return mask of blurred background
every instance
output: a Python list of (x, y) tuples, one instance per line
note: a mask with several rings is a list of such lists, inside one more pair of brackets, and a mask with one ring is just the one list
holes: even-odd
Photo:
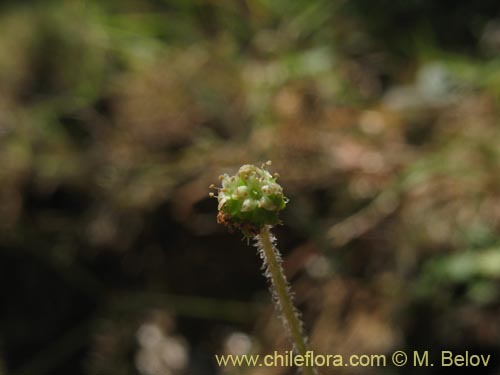
[[(475, 372), (500, 375), (500, 4), (496, 0), (471, 1), (255, 0), (128, 0), (88, 0), (3, 2), (0, 12), (0, 375), (115, 375), (294, 374), (289, 368), (217, 368), (213, 354), (269, 353), (290, 349), (276, 316), (255, 249), (216, 223), (216, 201), (208, 198), (208, 184), (217, 183), (218, 174), (234, 172), (241, 164), (273, 161), (271, 172), (279, 172), (289, 203), (276, 234), (311, 343), (317, 353), (363, 354), (410, 350), (430, 350), (431, 360), (438, 359), (441, 349), (492, 355), (491, 365)], [(322, 374), (456, 374), (459, 368), (322, 368)]]

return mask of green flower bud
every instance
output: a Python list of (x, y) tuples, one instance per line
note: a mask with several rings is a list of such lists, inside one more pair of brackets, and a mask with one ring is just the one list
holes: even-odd
[[(278, 175), (271, 175), (263, 166), (259, 168), (253, 165), (243, 165), (233, 177), (226, 174), (220, 177), (222, 184), (222, 188), (216, 188), (211, 184), (211, 188), (217, 189), (217, 195), (211, 193), (210, 195), (218, 198), (218, 222), (227, 226), (231, 229), (240, 229), (248, 237), (256, 234), (264, 225), (274, 225), (280, 223), (278, 215), (280, 211), (284, 209), (289, 199), (284, 196), (282, 187), (276, 182)], [(271, 165), (268, 161), (267, 165)]]

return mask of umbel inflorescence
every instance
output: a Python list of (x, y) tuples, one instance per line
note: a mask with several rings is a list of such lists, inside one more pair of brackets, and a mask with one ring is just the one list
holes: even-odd
[[(276, 241), (271, 232), (272, 226), (279, 223), (279, 212), (284, 209), (289, 199), (284, 196), (282, 187), (276, 182), (278, 175), (272, 175), (264, 168), (271, 162), (267, 162), (259, 168), (253, 165), (243, 165), (234, 176), (224, 175), (220, 176), (222, 187), (217, 188), (211, 184), (211, 189), (216, 189), (217, 193), (210, 192), (210, 196), (218, 198), (218, 222), (227, 226), (230, 230), (239, 229), (247, 239), (254, 238), (260, 256), (264, 262), (265, 275), (269, 280), (274, 303), (279, 313), (296, 352), (301, 355), (305, 355), (308, 350), (307, 340), (304, 334), (300, 317), (294, 305), (290, 287), (283, 270), (281, 256), (276, 245)], [(303, 366), (302, 370), (305, 375), (313, 375), (317, 372), (313, 367)]]
[(270, 162), (268, 162), (260, 168), (253, 165), (243, 165), (233, 177), (226, 174), (219, 177), (222, 183), (222, 187), (217, 188), (211, 184), (211, 188), (216, 189), (218, 194), (211, 193), (211, 196), (217, 197), (219, 214), (217, 218), (219, 223), (226, 225), (231, 229), (240, 229), (246, 237), (251, 237), (258, 233), (263, 226), (268, 225), (274, 225), (280, 222), (278, 217), (279, 211), (284, 209), (289, 200), (284, 196), (282, 187), (277, 182), (278, 174), (271, 175), (271, 173), (265, 169), (265, 165), (270, 165)]

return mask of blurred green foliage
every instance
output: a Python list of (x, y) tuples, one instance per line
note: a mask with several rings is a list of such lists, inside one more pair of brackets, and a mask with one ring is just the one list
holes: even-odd
[[(235, 171), (239, 165), (272, 159), (290, 202), (277, 233), (314, 348), (320, 353), (382, 353), (397, 349), (466, 350), (500, 355), (500, 249), (500, 147), (500, 106), (500, 27), (498, 2), (369, 1), (203, 1), (159, 0), (97, 2), (93, 0), (11, 2), (0, 7), (0, 272), (2, 303), (0, 318), (0, 374), (200, 374), (223, 373), (213, 364), (213, 354), (233, 350), (226, 345), (233, 332), (243, 331), (251, 339), (253, 352), (287, 349), (266, 297), (264, 280), (256, 271), (259, 261), (251, 250), (216, 225), (216, 203), (208, 198), (208, 186), (221, 172)], [(185, 355), (185, 362), (158, 354), (159, 349)], [(498, 359), (487, 371), (498, 371)], [(383, 373), (384, 369), (372, 368), (369, 373)]]

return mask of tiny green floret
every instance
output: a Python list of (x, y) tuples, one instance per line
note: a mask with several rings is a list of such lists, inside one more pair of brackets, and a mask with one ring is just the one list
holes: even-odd
[(211, 184), (211, 188), (217, 189), (217, 195), (211, 193), (211, 196), (217, 197), (219, 214), (218, 217), (218, 222), (227, 226), (231, 229), (240, 229), (246, 237), (254, 236), (260, 229), (266, 225), (275, 225), (280, 223), (279, 216), (279, 211), (283, 210), (289, 200), (284, 196), (282, 188), (277, 182), (278, 174), (273, 175), (264, 167), (271, 164), (268, 162), (260, 168), (249, 164), (241, 166), (236, 175), (232, 176), (225, 174), (220, 177), (222, 184), (222, 188), (216, 188)]

